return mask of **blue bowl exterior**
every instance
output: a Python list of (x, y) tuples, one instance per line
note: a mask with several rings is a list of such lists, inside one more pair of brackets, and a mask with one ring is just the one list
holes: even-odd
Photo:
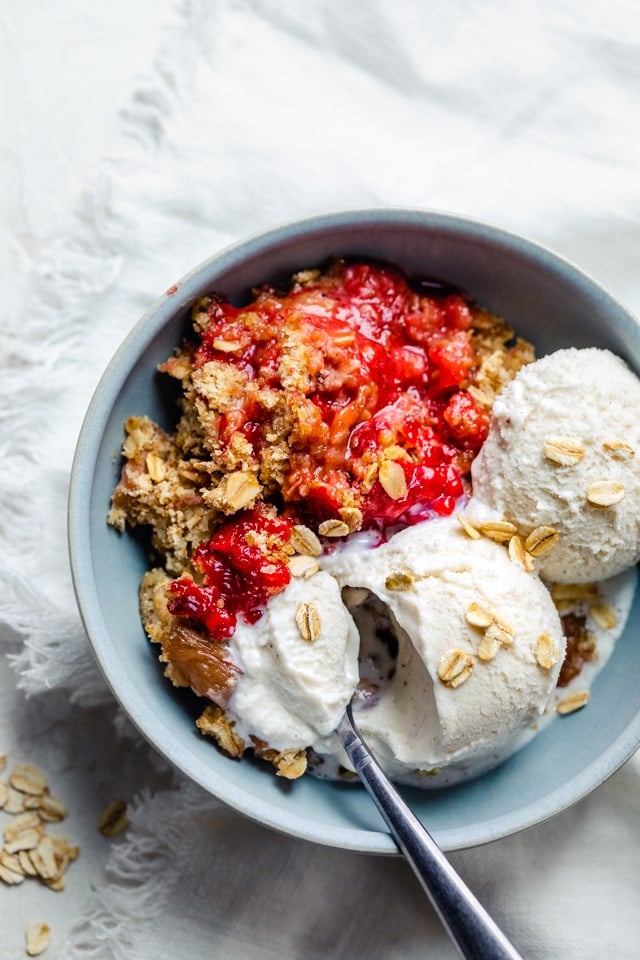
[[(164, 295), (136, 325), (114, 356), (95, 393), (80, 434), (72, 472), (69, 506), (69, 537), (72, 571), (79, 608), (97, 660), (111, 689), (139, 730), (168, 760), (211, 793), (254, 820), (291, 835), (347, 849), (386, 854), (398, 852), (366, 795), (357, 787), (307, 779), (285, 786), (262, 767), (225, 758), (195, 730), (196, 699), (176, 692), (163, 676), (139, 621), (137, 591), (147, 559), (134, 537), (117, 534), (104, 520), (119, 472), (124, 420), (131, 415), (148, 414), (169, 427), (173, 419), (163, 380), (155, 366), (169, 356), (189, 327), (189, 307), (195, 298), (213, 289), (227, 294), (232, 301), (243, 302), (252, 286), (319, 263), (335, 253), (387, 259), (422, 274), (445, 279), (471, 292), (479, 303), (506, 318), (543, 353), (568, 345), (608, 347), (640, 371), (640, 329), (632, 316), (585, 274), (544, 248), (480, 222), (440, 213), (408, 210), (367, 210), (326, 215), (286, 225), (238, 244), (210, 258), (187, 275), (172, 295)], [(478, 780), (441, 792), (405, 791), (413, 808), (445, 850), (461, 849), (503, 837), (549, 818), (579, 800), (613, 773), (640, 744), (640, 716), (636, 693), (640, 664), (640, 645), (634, 637), (640, 620), (639, 599), (610, 663), (596, 681), (588, 710), (553, 723), (514, 758)]]

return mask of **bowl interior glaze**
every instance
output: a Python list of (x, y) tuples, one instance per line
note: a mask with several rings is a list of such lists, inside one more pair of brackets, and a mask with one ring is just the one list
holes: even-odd
[[(534, 341), (539, 355), (567, 345), (608, 347), (640, 372), (640, 329), (632, 317), (592, 280), (565, 261), (537, 245), (484, 224), (455, 216), (417, 211), (352, 211), (288, 224), (219, 253), (187, 274), (173, 295), (164, 295), (133, 329), (112, 360), (91, 402), (79, 439), (72, 474), (69, 511), (69, 536), (74, 584), (81, 613), (96, 656), (111, 689), (139, 730), (168, 760), (211, 793), (254, 820), (291, 835), (339, 847), (377, 853), (397, 852), (369, 798), (359, 786), (334, 784), (307, 777), (293, 784), (275, 778), (266, 765), (228, 760), (197, 732), (193, 722), (202, 705), (194, 696), (174, 690), (163, 674), (139, 621), (137, 592), (147, 562), (143, 544), (130, 534), (118, 535), (105, 521), (112, 490), (118, 480), (124, 420), (130, 415), (147, 414), (169, 428), (176, 417), (168, 379), (156, 372), (156, 365), (168, 357), (189, 328), (189, 307), (195, 298), (214, 289), (225, 293), (233, 302), (242, 303), (252, 286), (316, 265), (335, 253), (382, 258), (421, 274), (448, 281), (472, 293), (479, 304), (506, 318), (519, 334)], [(460, 849), (500, 838), (549, 818), (587, 794), (620, 766), (640, 743), (640, 711), (636, 679), (640, 672), (640, 645), (636, 637), (640, 616), (640, 599), (636, 597), (631, 617), (609, 663), (596, 680), (588, 709), (553, 723), (511, 760), (478, 780), (442, 791), (403, 790), (411, 805), (445, 850)]]

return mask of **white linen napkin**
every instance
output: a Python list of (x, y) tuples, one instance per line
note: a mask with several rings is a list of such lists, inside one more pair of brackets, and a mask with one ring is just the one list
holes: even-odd
[[(163, 37), (131, 85), (110, 143), (77, 197), (66, 178), (67, 216), (55, 205), (50, 234), (7, 232), (9, 309), (2, 326), (1, 489), (5, 509), (0, 519), (0, 622), (14, 672), (2, 677), (4, 728), (13, 748), (51, 771), (75, 796), (69, 824), (80, 840), (83, 854), (69, 872), (69, 887), (52, 905), (49, 890), (0, 889), (0, 949), (7, 958), (21, 955), (16, 931), (35, 908), (56, 917), (49, 956), (96, 960), (188, 957), (230, 960), (453, 957), (453, 950), (405, 864), (326, 849), (278, 836), (242, 819), (163, 766), (118, 714), (94, 664), (75, 608), (65, 556), (65, 499), (72, 453), (84, 410), (108, 358), (143, 310), (190, 267), (231, 241), (288, 219), (333, 209), (400, 205), (448, 209), (492, 221), (548, 244), (589, 271), (629, 306), (640, 312), (640, 141), (634, 129), (640, 88), (640, 20), (636, 4), (613, 0), (602, 14), (596, 2), (445, 2), (277, 2), (273, 0), (187, 0), (162, 6)], [(552, 822), (486, 848), (454, 855), (453, 861), (527, 958), (637, 958), (636, 919), (640, 905), (640, 763), (636, 757), (602, 789)], [(131, 799), (131, 828), (109, 855), (92, 822), (102, 803), (121, 795)], [(27, 203), (42, 204), (45, 168), (23, 181)], [(83, 6), (69, 28), (81, 30), (95, 15)]]

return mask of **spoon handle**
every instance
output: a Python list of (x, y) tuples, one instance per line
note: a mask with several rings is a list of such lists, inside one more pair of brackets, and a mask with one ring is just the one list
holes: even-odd
[(336, 731), (353, 766), (386, 822), (397, 845), (408, 860), (452, 940), (463, 957), (469, 960), (523, 960), (520, 955), (455, 871), (429, 833), (409, 808), (384, 773), (358, 732), (349, 705)]

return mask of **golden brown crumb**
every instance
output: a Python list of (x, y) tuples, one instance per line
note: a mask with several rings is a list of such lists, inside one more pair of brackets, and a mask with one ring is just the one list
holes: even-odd
[[(353, 330), (338, 331), (328, 345), (300, 336), (300, 319), (292, 314), (281, 322), (276, 389), (268, 378), (253, 377), (242, 368), (220, 359), (196, 360), (196, 346), (184, 344), (158, 369), (181, 382), (180, 421), (171, 436), (147, 417), (131, 417), (126, 424), (121, 477), (112, 498), (108, 521), (121, 532), (127, 525), (149, 527), (152, 547), (161, 557), (160, 564), (143, 576), (140, 591), (140, 609), (144, 627), (151, 640), (158, 644), (166, 675), (176, 686), (187, 686), (217, 702), (198, 721), (199, 728), (215, 737), (232, 756), (242, 751), (222, 712), (239, 674), (226, 642), (214, 642), (168, 611), (168, 586), (173, 577), (199, 577), (191, 562), (195, 547), (208, 541), (225, 519), (277, 495), (286, 501), (307, 498), (316, 463), (316, 450), (325, 450), (327, 469), (332, 470), (331, 457), (340, 455), (353, 424), (364, 413), (375, 385), (363, 385), (354, 404), (327, 423), (310, 395), (321, 383), (324, 390), (340, 389), (360, 361), (343, 349), (354, 340)], [(343, 537), (360, 529), (363, 523), (362, 498), (379, 482), (390, 498), (401, 501), (407, 494), (407, 481), (400, 461), (413, 455), (392, 439), (380, 450), (364, 450), (353, 469), (355, 482), (332, 485), (336, 513), (317, 525), (320, 536)], [(513, 333), (499, 317), (471, 306), (474, 364), (463, 386), (486, 410), (523, 364), (534, 359), (531, 345), (513, 338)], [(251, 343), (269, 342), (261, 316), (249, 308), (237, 313), (213, 345), (218, 354), (232, 357)], [(319, 565), (309, 561), (323, 550), (315, 533), (310, 530), (302, 547), (293, 536), (290, 545), (250, 542), (268, 554), (289, 563), (294, 576), (313, 576)], [(312, 286), (322, 274), (312, 269), (295, 275), (292, 283), (310, 309), (321, 307), (323, 294)], [(282, 777), (298, 777), (306, 768), (306, 753), (285, 751), (268, 756)], [(201, 298), (192, 309), (193, 329), (203, 334), (211, 325), (217, 298), (213, 295)], [(250, 403), (260, 426), (260, 442), (254, 443), (247, 432), (244, 412)], [(317, 634), (315, 617), (305, 617), (299, 629), (309, 643)], [(276, 292), (266, 289), (256, 292), (258, 302), (278, 306)], [(454, 688), (472, 671), (465, 660), (462, 671), (445, 681)], [(480, 533), (463, 518), (461, 522), (468, 536), (477, 537)], [(469, 452), (460, 453), (460, 469), (468, 470)], [(500, 537), (513, 539), (511, 525), (499, 531)]]
[(211, 705), (206, 707), (202, 714), (196, 721), (196, 725), (203, 735), (213, 736), (221, 750), (230, 756), (236, 758), (241, 757), (245, 749), (244, 741), (234, 730), (234, 723), (228, 719), (223, 710), (219, 706)]
[(282, 751), (277, 751), (273, 749), (261, 747), (256, 742), (255, 749), (255, 754), (272, 763), (276, 770), (276, 775), (291, 780), (300, 778), (307, 771), (308, 759), (306, 750), (298, 750), (294, 748)]
[(524, 365), (533, 362), (535, 355), (532, 345), (520, 338), (514, 339), (513, 331), (499, 318), (481, 309), (474, 309), (473, 314), (473, 346), (479, 361), (471, 383), (468, 389), (477, 402), (489, 410), (495, 398)]
[[(114, 492), (108, 521), (119, 530), (123, 529), (125, 520), (131, 526), (147, 526), (152, 528), (152, 545), (166, 556), (166, 568), (173, 573), (180, 573), (187, 566), (190, 553), (195, 545), (210, 537), (213, 517), (205, 507), (202, 491), (181, 472), (182, 461), (175, 444), (162, 429), (147, 417), (129, 418), (125, 426), (126, 435), (123, 451), (125, 458), (120, 480)], [(198, 476), (203, 488), (211, 482), (208, 474), (200, 472)]]

